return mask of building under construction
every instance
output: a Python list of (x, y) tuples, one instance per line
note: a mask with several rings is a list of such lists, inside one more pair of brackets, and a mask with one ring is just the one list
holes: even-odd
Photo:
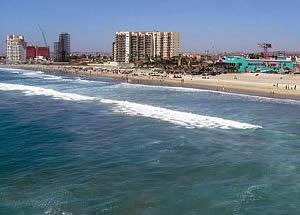
[(69, 62), (70, 60), (70, 34), (66, 33), (61, 33), (59, 36), (59, 41), (54, 43), (54, 47), (55, 61), (58, 62)]
[(26, 58), (29, 59), (35, 59), (36, 57), (40, 57), (40, 56), (47, 59), (50, 58), (50, 51), (49, 47), (32, 46), (27, 46), (26, 51)]

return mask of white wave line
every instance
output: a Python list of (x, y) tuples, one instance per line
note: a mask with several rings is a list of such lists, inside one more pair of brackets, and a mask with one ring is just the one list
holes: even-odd
[(85, 96), (72, 93), (64, 93), (56, 91), (57, 90), (43, 88), (34, 86), (22, 85), (16, 84), (12, 84), (0, 83), (0, 90), (5, 91), (20, 91), (26, 95), (31, 96), (36, 95), (43, 96), (47, 96), (51, 97), (55, 99), (59, 99), (73, 101), (88, 101), (95, 100), (95, 98), (93, 97)]
[(14, 69), (10, 69), (4, 68), (3, 70), (13, 73), (18, 74), (22, 74), (22, 75), (35, 77), (40, 79), (49, 80), (59, 80), (68, 81), (73, 82), (71, 81), (82, 83), (107, 83), (102, 81), (97, 81), (82, 79), (80, 77), (74, 78), (64, 78), (59, 76), (47, 74), (44, 73), (46, 72), (30, 70)]
[(20, 69), (10, 68), (6, 68), (2, 67), (4, 68), (0, 68), (0, 70), (11, 71), (9, 70), (16, 71), (26, 71), (24, 69)]
[(300, 105), (300, 101), (289, 99), (282, 99), (265, 97), (261, 96), (251, 95), (236, 93), (220, 91), (204, 89), (193, 88), (183, 87), (176, 87), (164, 86), (146, 85), (140, 84), (136, 84), (120, 83), (122, 84), (118, 84), (122, 87), (133, 87), (137, 88), (139, 87), (143, 88), (162, 89), (168, 89), (173, 91), (182, 92), (206, 92), (218, 94), (228, 95), (242, 97), (250, 99), (248, 100), (257, 101), (263, 101), (274, 102), (282, 104), (295, 104)]
[(228, 120), (216, 117), (207, 116), (184, 112), (166, 109), (166, 108), (157, 107), (149, 105), (139, 104), (131, 102), (125, 101), (119, 101), (107, 99), (102, 99), (101, 102), (104, 103), (116, 105), (113, 111), (120, 113), (124, 113), (133, 116), (141, 116), (165, 121), (188, 128), (210, 128), (233, 129), (253, 129), (262, 128), (261, 126), (248, 124), (249, 123), (243, 123), (231, 120)]
[(62, 80), (63, 78), (58, 76), (46, 74), (44, 72), (40, 71), (36, 71), (34, 72), (23, 72), (22, 75), (29, 76), (37, 77), (38, 78), (48, 80)]
[(190, 113), (179, 111), (172, 110), (168, 109), (149, 105), (133, 103), (134, 102), (112, 100), (80, 95), (73, 93), (65, 93), (50, 89), (33, 86), (14, 84), (0, 83), (0, 90), (5, 91), (20, 91), (26, 95), (31, 96), (48, 96), (54, 99), (60, 99), (70, 101), (99, 101), (102, 103), (114, 105), (113, 110), (119, 113), (124, 113), (133, 116), (139, 116), (156, 119), (169, 122), (170, 123), (188, 128), (210, 128), (233, 129), (253, 129), (262, 128), (261, 126), (229, 120), (224, 119), (216, 117), (207, 116)]

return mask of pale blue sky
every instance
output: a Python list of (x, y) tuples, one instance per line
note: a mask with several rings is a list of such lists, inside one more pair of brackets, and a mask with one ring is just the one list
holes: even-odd
[(203, 52), (207, 48), (216, 51), (258, 51), (257, 42), (262, 41), (273, 43), (274, 50), (293, 50), (298, 51), (300, 47), (300, 29), (299, 25), (300, 15), (300, 0), (285, 1), (273, 0), (211, 0), (207, 1), (199, 0), (180, 1), (176, 0), (153, 0), (149, 1), (141, 0), (117, 0), (111, 1), (91, 0), (10, 0), (1, 2), (0, 7), (0, 53), (4, 52), (6, 34), (23, 34), (27, 41), (43, 45), (42, 37), (38, 29), (37, 24), (41, 25), (45, 32), (48, 42), (52, 46), (60, 32), (67, 32), (71, 33), (72, 51), (111, 51), (111, 45), (116, 31), (126, 30), (131, 31), (149, 31), (153, 30), (166, 31), (181, 31), (181, 51)]

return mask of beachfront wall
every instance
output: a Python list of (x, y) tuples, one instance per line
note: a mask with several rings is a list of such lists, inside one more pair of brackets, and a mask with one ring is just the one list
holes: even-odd
[(237, 65), (236, 66), (236, 71), (239, 72), (252, 72), (260, 70), (260, 71), (265, 72), (280, 72), (288, 69), (294, 69), (294, 63), (291, 61), (282, 59), (278, 60), (258, 59), (247, 59), (243, 57), (234, 56), (230, 56), (225, 58), (225, 63), (229, 63)]

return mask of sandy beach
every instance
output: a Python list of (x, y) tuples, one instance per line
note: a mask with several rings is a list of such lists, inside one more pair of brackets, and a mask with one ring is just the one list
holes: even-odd
[[(180, 78), (176, 78), (172, 75), (168, 75), (165, 77), (159, 77), (142, 74), (140, 70), (134, 70), (135, 75), (129, 74), (117, 74), (108, 69), (103, 71), (84, 69), (74, 69), (74, 67), (51, 65), (18, 65), (16, 66), (8, 66), (10, 67), (26, 69), (44, 70), (49, 72), (56, 71), (76, 74), (81, 76), (104, 77), (113, 78), (131, 83), (146, 84), (168, 85), (177, 86), (202, 88), (221, 91), (239, 93), (263, 96), (276, 98), (300, 100), (300, 75), (295, 75), (291, 74), (287, 75), (258, 73), (228, 74), (224, 74), (216, 76), (206, 76), (208, 77), (199, 76), (185, 75)], [(7, 65), (2, 67), (8, 67)]]

